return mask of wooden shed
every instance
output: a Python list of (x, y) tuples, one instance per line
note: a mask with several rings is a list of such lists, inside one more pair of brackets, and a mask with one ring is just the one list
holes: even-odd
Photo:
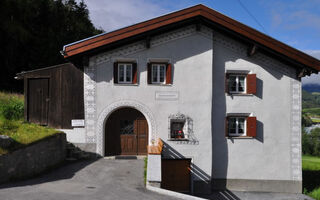
[(40, 69), (18, 73), (16, 78), (24, 80), (25, 108), (24, 115), (26, 121), (36, 123), (42, 125), (47, 125), (54, 128), (68, 129), (72, 128), (71, 120), (83, 120), (84, 118), (83, 74), (82, 69), (80, 69), (71, 63), (62, 64)]

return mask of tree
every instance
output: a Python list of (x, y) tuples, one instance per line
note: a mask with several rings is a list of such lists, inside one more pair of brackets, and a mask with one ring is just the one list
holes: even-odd
[(79, 4), (74, 0), (0, 0), (0, 46), (0, 64), (1, 68), (0, 79), (0, 90), (22, 91), (23, 82), (14, 80), (15, 74), (24, 71), (40, 68), (65, 62), (63, 58), (59, 53), (62, 49), (63, 45), (92, 36), (101, 33), (103, 30), (96, 29), (89, 18), (89, 12), (85, 3), (82, 0)]

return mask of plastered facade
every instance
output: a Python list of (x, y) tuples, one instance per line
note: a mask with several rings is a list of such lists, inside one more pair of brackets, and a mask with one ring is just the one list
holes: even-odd
[[(148, 121), (149, 129), (149, 144), (159, 136), (165, 143), (163, 157), (170, 158), (192, 158), (192, 180), (208, 183), (212, 180), (219, 179), (301, 181), (301, 143), (300, 139), (301, 83), (296, 77), (295, 69), (258, 52), (251, 57), (246, 56), (247, 46), (204, 26), (198, 32), (194, 26), (188, 26), (183, 28), (151, 38), (150, 48), (146, 48), (145, 41), (140, 41), (106, 52), (91, 57), (89, 63), (84, 70), (85, 128), (79, 135), (80, 140), (73, 134), (71, 139), (96, 145), (96, 153), (104, 156), (104, 135), (105, 123), (108, 117), (113, 111), (122, 107), (132, 107), (142, 112)], [(252, 139), (230, 139), (225, 137), (225, 119), (226, 113), (250, 113), (257, 118), (257, 138)], [(230, 96), (225, 93), (225, 70), (247, 70), (257, 75), (257, 94), (249, 96)], [(179, 113), (192, 118), (194, 141), (190, 142), (168, 141), (168, 116)], [(173, 65), (173, 84), (168, 86), (147, 85), (147, 63), (153, 59), (166, 59)], [(138, 68), (138, 85), (122, 85), (113, 83), (113, 62), (119, 59), (130, 59), (136, 61)], [(160, 93), (170, 93), (174, 96), (170, 99), (158, 98)], [(155, 174), (153, 177), (160, 177)]]

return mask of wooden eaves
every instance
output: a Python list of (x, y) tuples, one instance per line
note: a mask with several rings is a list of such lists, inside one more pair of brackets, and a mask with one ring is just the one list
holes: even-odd
[(273, 55), (291, 64), (300, 69), (300, 71), (305, 71), (304, 75), (320, 71), (320, 60), (319, 60), (296, 49), (285, 44), (243, 24), (224, 15), (201, 4), (162, 16), (140, 23), (111, 32), (102, 34), (73, 43), (64, 46), (62, 53), (66, 59), (96, 52), (103, 49), (114, 48), (115, 45), (119, 45), (139, 39), (145, 39), (147, 46), (151, 36), (170, 29), (180, 27), (186, 24), (194, 23), (197, 25), (200, 23), (216, 28), (221, 31), (225, 32), (249, 44), (248, 51), (248, 56), (249, 56), (260, 50)]

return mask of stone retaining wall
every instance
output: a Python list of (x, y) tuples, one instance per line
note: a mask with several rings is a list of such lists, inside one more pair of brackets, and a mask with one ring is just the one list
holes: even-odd
[(4, 155), (0, 155), (0, 183), (6, 182), (13, 179), (21, 179), (34, 176), (43, 172), (44, 171), (56, 166), (65, 160), (66, 154), (66, 135), (63, 133), (59, 133), (52, 136), (50, 136), (34, 143), (25, 147)]

